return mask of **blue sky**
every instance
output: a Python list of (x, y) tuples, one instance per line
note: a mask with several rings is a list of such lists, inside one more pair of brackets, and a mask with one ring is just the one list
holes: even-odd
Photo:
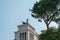
[[(37, 33), (40, 33), (40, 31), (46, 29), (45, 23), (43, 22), (38, 22), (36, 18), (35, 20), (31, 15), (31, 11), (28, 10), (30, 9), (34, 6), (32, 5), (37, 1), (35, 0), (0, 0), (0, 40), (13, 40), (14, 38), (14, 32), (17, 31), (17, 25), (23, 24), (22, 23), (22, 21), (26, 21), (27, 17), (29, 20), (29, 24), (31, 25), (36, 29)], [(53, 22), (49, 25), (51, 26), (54, 25), (52, 26), (57, 26), (57, 24)]]

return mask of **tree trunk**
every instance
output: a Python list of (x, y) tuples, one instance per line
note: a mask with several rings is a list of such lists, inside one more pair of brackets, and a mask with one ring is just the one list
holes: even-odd
[(49, 25), (47, 20), (46, 22), (44, 19), (45, 25), (46, 23), (47, 31), (49, 29)]
[(48, 30), (49, 29), (49, 25), (47, 24), (46, 23), (47, 29)]

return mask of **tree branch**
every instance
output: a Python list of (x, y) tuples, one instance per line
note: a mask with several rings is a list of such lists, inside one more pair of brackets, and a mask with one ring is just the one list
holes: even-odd
[(60, 12), (60, 9), (59, 9), (54, 13), (53, 14), (50, 18), (48, 25), (49, 25), (57, 13), (59, 10)]

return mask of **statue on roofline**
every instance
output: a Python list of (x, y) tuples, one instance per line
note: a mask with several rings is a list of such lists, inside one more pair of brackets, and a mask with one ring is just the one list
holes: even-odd
[(23, 24), (28, 24), (28, 19), (27, 17), (26, 22), (24, 22), (22, 21)]

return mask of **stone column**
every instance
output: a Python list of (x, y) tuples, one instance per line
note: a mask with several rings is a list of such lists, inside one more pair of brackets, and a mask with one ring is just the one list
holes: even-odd
[(28, 30), (26, 34), (28, 34), (26, 36), (26, 40), (30, 40), (29, 36), (29, 32)]

